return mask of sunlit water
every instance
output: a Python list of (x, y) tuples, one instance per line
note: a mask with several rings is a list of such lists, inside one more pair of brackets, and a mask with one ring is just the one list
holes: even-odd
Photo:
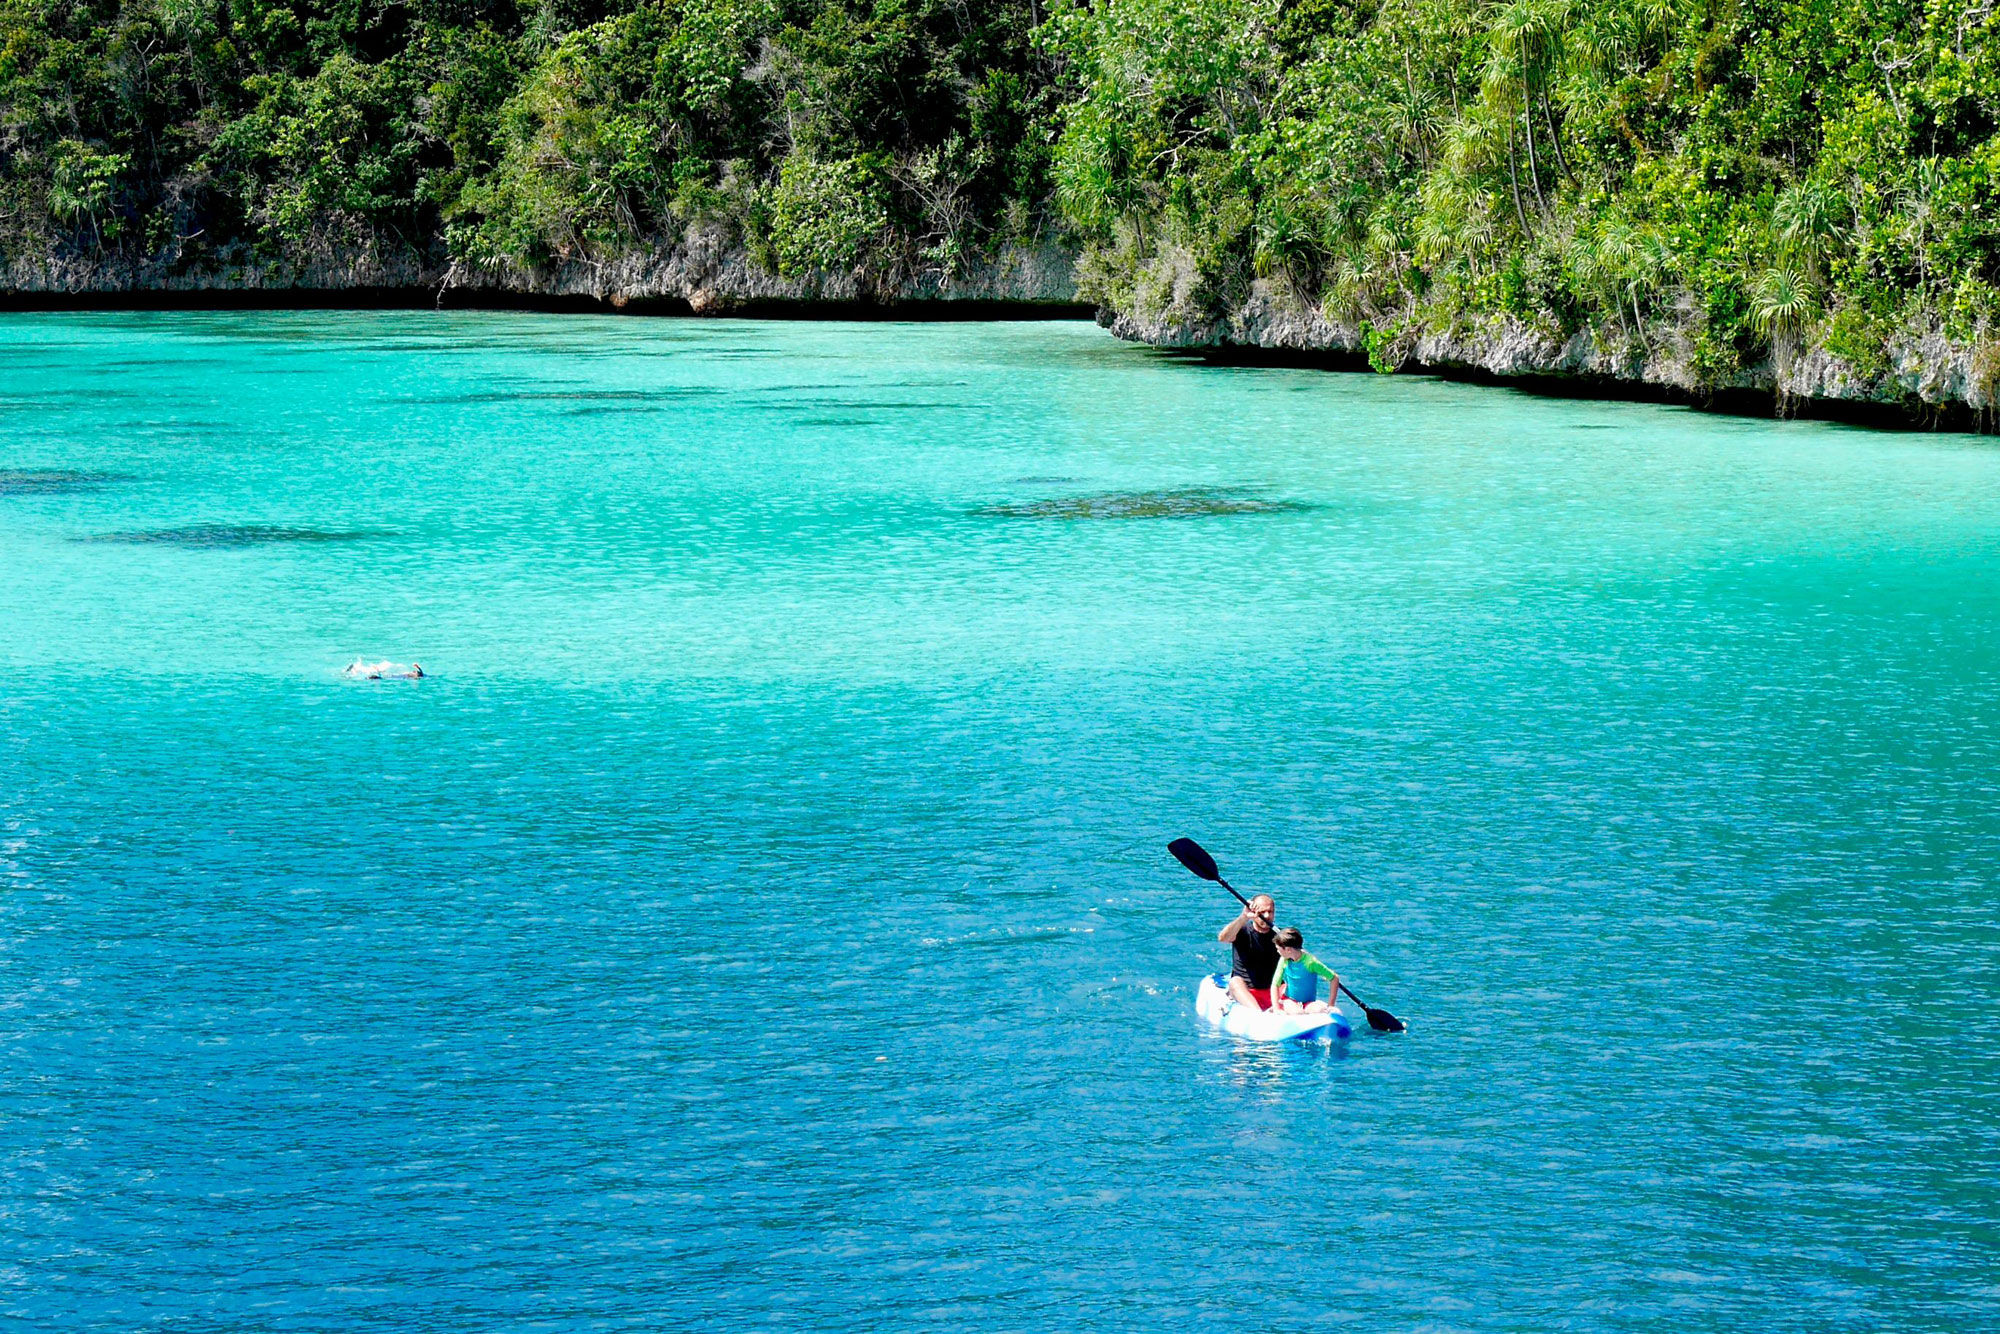
[[(0, 337), (0, 1316), (69, 1329), (975, 1329), (1971, 1329), (2000, 1323), (2000, 925), (2000, 446), (1369, 377), (1179, 365), (1083, 325), (822, 325), (401, 313), (6, 317)], [(1410, 1033), (1333, 1047), (1253, 1048), (1205, 1030), (1190, 1003), (1234, 904), (1163, 854), (1192, 833)], [(354, 660), (423, 663), (423, 682), (343, 680)]]

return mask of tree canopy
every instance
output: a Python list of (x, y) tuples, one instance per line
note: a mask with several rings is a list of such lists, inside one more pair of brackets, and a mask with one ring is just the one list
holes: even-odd
[(948, 274), (1006, 240), (1059, 235), (1080, 252), (1084, 295), (1158, 326), (1214, 323), (1259, 295), (1362, 330), (1379, 365), (1393, 367), (1424, 334), (1500, 317), (1560, 339), (1586, 331), (1638, 365), (1673, 341), (1703, 383), (1722, 383), (1757, 361), (1821, 351), (1865, 378), (1881, 373), (1898, 341), (1929, 333), (1984, 348), (2000, 308), (2000, 3), (1990, 0), (1007, 0), (0, 0), (0, 248), (11, 260), (133, 258), (192, 265), (223, 255), (335, 254), (365, 246), (502, 269), (603, 261), (713, 228), (777, 274), (853, 269)]
[(1055, 80), (1034, 40), (1038, 0), (412, 0), (0, 0), (0, 244), (10, 256), (164, 256), (191, 263), (233, 247), (253, 255), (337, 254), (362, 246), (448, 254), (465, 264), (533, 266), (606, 257), (673, 239), (695, 224), (725, 227), (767, 265), (785, 272), (871, 262), (950, 268), (997, 236), (1045, 229)]
[(1643, 360), (1670, 329), (1685, 347), (1699, 381), (1720, 384), (1760, 357), (1822, 347), (1872, 377), (1897, 338), (1936, 329), (1957, 340), (1984, 340), (1997, 312), (1996, 168), (2000, 168), (2000, 6), (1931, 0), (1314, 0), (1109, 0), (1061, 8), (1049, 28), (1081, 91), (1066, 107), (1054, 178), (1066, 214), (1093, 249), (1088, 292), (1116, 309), (1195, 324), (1241, 304), (1259, 280), (1368, 333), (1370, 350), (1390, 364), (1417, 336), (1500, 314), (1564, 339), (1589, 328)]

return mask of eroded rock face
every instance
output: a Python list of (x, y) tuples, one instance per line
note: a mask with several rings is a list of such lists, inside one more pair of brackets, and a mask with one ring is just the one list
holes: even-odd
[[(1694, 368), (1694, 351), (1688, 332), (1700, 316), (1690, 297), (1678, 309), (1647, 328), (1645, 338), (1621, 328), (1580, 330), (1565, 341), (1506, 317), (1492, 317), (1404, 338), (1385, 349), (1389, 361), (1409, 370), (1476, 371), (1502, 378), (1555, 376), (1598, 379), (1661, 387), (1695, 395), (1720, 388), (1770, 394), (1783, 403), (1813, 401), (1961, 407), (1982, 413), (1992, 411), (2000, 394), (2000, 352), (1982, 359), (1974, 347), (1952, 341), (1939, 328), (1909, 329), (1888, 350), (1889, 370), (1871, 379), (1821, 347), (1787, 347), (1720, 384), (1703, 385)], [(1099, 321), (1120, 337), (1170, 348), (1243, 348), (1360, 354), (1368, 350), (1361, 326), (1336, 320), (1260, 280), (1243, 303), (1223, 318), (1203, 322), (1145, 318), (1124, 312), (1101, 311)]]
[(260, 259), (245, 252), (223, 256), (211, 265), (187, 266), (169, 261), (67, 256), (8, 256), (0, 266), (0, 288), (10, 295), (105, 295), (139, 292), (277, 291), (334, 291), (433, 286), (441, 271), (413, 252), (358, 249), (279, 260)]
[(11, 258), (0, 269), (6, 290), (17, 295), (111, 295), (123, 293), (231, 291), (256, 292), (426, 289), (523, 296), (588, 298), (620, 309), (642, 302), (683, 302), (698, 313), (719, 313), (735, 307), (770, 302), (998, 301), (1043, 304), (1074, 303), (1074, 252), (1056, 243), (1005, 246), (994, 256), (950, 277), (940, 272), (887, 277), (861, 270), (788, 278), (764, 268), (723, 228), (694, 228), (677, 243), (627, 253), (605, 262), (571, 262), (539, 270), (451, 263), (443, 255), (363, 249), (265, 261), (245, 254), (211, 263), (185, 266), (161, 261), (35, 257)]
[[(788, 278), (759, 265), (727, 227), (695, 227), (678, 240), (597, 263), (572, 262), (544, 269), (453, 264), (440, 254), (361, 248), (272, 261), (243, 253), (198, 266), (138, 260), (37, 256), (0, 259), (0, 288), (14, 295), (79, 296), (141, 293), (402, 291), (411, 289), (528, 298), (583, 298), (623, 310), (637, 303), (683, 303), (696, 314), (719, 314), (760, 304), (881, 304), (936, 301), (1072, 305), (1078, 301), (1078, 252), (1058, 242), (1006, 245), (994, 256), (950, 277), (936, 272), (888, 276), (861, 269)], [(1962, 408), (1984, 415), (2000, 404), (2000, 348), (1980, 349), (1950, 340), (1940, 328), (1908, 329), (1887, 351), (1887, 369), (1872, 378), (1819, 346), (1785, 347), (1718, 386), (1700, 381), (1688, 332), (1700, 317), (1689, 295), (1644, 332), (1615, 327), (1581, 330), (1563, 342), (1511, 318), (1494, 317), (1398, 336), (1377, 354), (1410, 370), (1475, 371), (1501, 378), (1572, 377), (1660, 387), (1698, 396), (1718, 388), (1773, 395), (1782, 402), (1870, 403)], [(1148, 313), (1099, 307), (1098, 321), (1121, 338), (1167, 348), (1252, 348), (1361, 355), (1369, 349), (1360, 325), (1335, 319), (1278, 285), (1259, 280), (1242, 303), (1220, 318), (1193, 318), (1196, 304), (1171, 265), (1163, 269)]]
[(1774, 371), (1774, 383), (1784, 394), (1803, 399), (1860, 399), (1884, 401), (1915, 401), (1932, 405), (1963, 405), (1985, 414), (1995, 408), (1997, 363), (1991, 357), (1981, 358), (1977, 349), (1950, 340), (1940, 328), (1906, 329), (1888, 349), (1889, 370), (1874, 380), (1863, 379), (1847, 362), (1818, 348), (1807, 349)]

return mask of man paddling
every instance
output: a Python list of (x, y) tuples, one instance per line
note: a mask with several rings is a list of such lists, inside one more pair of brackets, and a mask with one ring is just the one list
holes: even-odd
[(1253, 897), (1242, 912), (1218, 932), (1218, 940), (1232, 945), (1233, 959), (1229, 988), (1230, 996), (1239, 1003), (1262, 1009), (1271, 1009), (1270, 985), (1280, 958), (1273, 931), (1275, 903), (1270, 895), (1260, 894)]
[[(1196, 876), (1218, 884), (1245, 903), (1246, 912), (1218, 933), (1218, 939), (1231, 944), (1236, 954), (1228, 993), (1238, 1003), (1254, 1003), (1258, 1000), (1255, 982), (1272, 977), (1276, 967), (1276, 946), (1271, 927), (1276, 905), (1269, 895), (1259, 895), (1253, 900), (1245, 900), (1221, 875), (1214, 858), (1191, 838), (1178, 838), (1169, 844), (1169, 852)], [(1368, 1006), (1344, 983), (1334, 979), (1337, 990), (1362, 1007), (1371, 1027), (1378, 1032), (1404, 1032), (1407, 1026), (1388, 1011)], [(1266, 990), (1263, 1004), (1269, 1006), (1269, 994)], [(1260, 952), (1258, 931), (1263, 942)], [(1330, 1005), (1338, 998), (1329, 996)]]

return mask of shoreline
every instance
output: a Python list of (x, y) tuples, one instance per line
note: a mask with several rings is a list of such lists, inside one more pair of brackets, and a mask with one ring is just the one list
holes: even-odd
[[(1495, 372), (1473, 365), (1416, 363), (1382, 378), (1423, 378), (1512, 391), (1536, 397), (1677, 406), (1715, 415), (1774, 421), (1805, 420), (1904, 433), (1993, 435), (1985, 414), (1961, 402), (1904, 404), (1877, 400), (1795, 396), (1784, 400), (1773, 390), (1728, 386), (1704, 394), (1669, 383), (1574, 372)], [(1199, 347), (1141, 344), (1170, 359), (1204, 365), (1302, 369), (1341, 374), (1379, 375), (1364, 352), (1230, 344)]]
[(750, 298), (699, 310), (688, 299), (661, 295), (600, 297), (580, 294), (524, 292), (487, 287), (373, 286), (286, 288), (269, 287), (209, 287), (60, 291), (0, 291), (0, 313), (56, 313), (93, 311), (172, 312), (287, 310), (484, 310), (555, 314), (593, 314), (656, 318), (822, 320), (849, 322), (953, 322), (1057, 320), (1094, 321), (1098, 310), (1087, 303), (1023, 299), (920, 297), (885, 299)]
[[(208, 286), (70, 290), (0, 290), (0, 313), (416, 310), (615, 315), (638, 318), (930, 323), (1094, 321), (1123, 341), (1172, 361), (1201, 365), (1303, 369), (1328, 373), (1378, 375), (1364, 352), (1337, 347), (1274, 346), (1232, 342), (1193, 345), (1151, 341), (1118, 327), (1115, 315), (1087, 302), (1008, 298), (927, 296), (880, 298), (751, 297), (698, 307), (679, 296), (532, 292), (494, 286), (380, 285), (316, 287)], [(1934, 403), (1814, 396), (1781, 396), (1771, 388), (1725, 387), (1704, 393), (1666, 382), (1583, 372), (1499, 372), (1461, 362), (1413, 362), (1391, 374), (1503, 389), (1539, 397), (1672, 405), (1707, 413), (1765, 420), (1809, 420), (1894, 432), (1994, 434), (1989, 415), (1961, 401)]]

